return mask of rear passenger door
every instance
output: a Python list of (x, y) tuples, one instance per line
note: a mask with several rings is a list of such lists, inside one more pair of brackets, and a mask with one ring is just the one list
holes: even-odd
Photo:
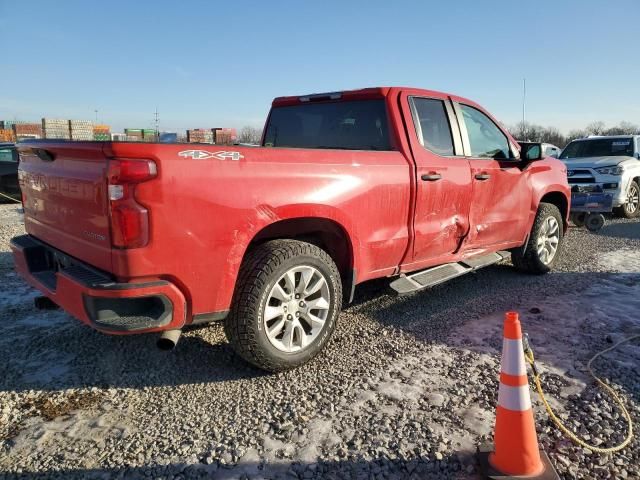
[(413, 96), (405, 93), (401, 97), (404, 118), (408, 120), (408, 136), (416, 167), (416, 190), (413, 221), (413, 246), (411, 260), (402, 266), (405, 272), (441, 263), (457, 250), (469, 228), (469, 210), (471, 195), (471, 175), (469, 161), (464, 157), (459, 130), (450, 100), (445, 96)]
[(470, 225), (469, 235), (465, 242), (465, 249), (482, 249), (495, 250), (523, 240), (529, 216), (532, 191), (527, 182), (527, 175), (521, 169), (521, 163), (513, 159), (516, 153), (507, 136), (488, 115), (475, 106), (454, 102), (455, 109), (461, 133), (464, 150), (470, 164), (473, 187), (473, 198), (469, 215)]

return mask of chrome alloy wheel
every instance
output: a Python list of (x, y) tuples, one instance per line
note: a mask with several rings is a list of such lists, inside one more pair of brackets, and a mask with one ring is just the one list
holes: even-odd
[(632, 215), (636, 213), (640, 207), (640, 191), (635, 183), (632, 183), (628, 191), (626, 204), (624, 206), (626, 213)]
[(315, 268), (310, 266), (296, 266), (285, 272), (275, 284), (269, 293), (263, 312), (263, 321), (265, 332), (270, 343), (279, 350), (288, 353), (295, 353), (303, 350), (315, 340), (323, 329), (329, 313), (331, 299), (329, 285), (323, 274)]
[(558, 247), (560, 239), (560, 227), (555, 217), (550, 216), (544, 221), (537, 240), (537, 252), (541, 262), (546, 265), (549, 265), (555, 257)]

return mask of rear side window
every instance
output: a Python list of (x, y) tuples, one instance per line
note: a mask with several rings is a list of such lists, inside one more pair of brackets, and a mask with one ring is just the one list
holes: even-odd
[(5, 163), (17, 163), (18, 159), (14, 149), (10, 148), (0, 148), (0, 162)]
[(454, 149), (451, 129), (445, 107), (442, 100), (422, 98), (413, 98), (413, 102), (417, 119), (414, 119), (417, 134), (420, 139), (423, 146), (434, 153), (443, 156), (454, 156)]
[(292, 106), (274, 107), (271, 112), (265, 135), (264, 146), (273, 147), (338, 149), (359, 150), (392, 150), (389, 135), (386, 107), (384, 100), (371, 100), (347, 101), (331, 103), (304, 103)]
[(475, 157), (486, 158), (505, 159), (509, 158), (509, 143), (506, 137), (490, 118), (480, 111), (467, 105), (460, 104), (462, 114), (468, 134), (471, 152), (471, 156)]

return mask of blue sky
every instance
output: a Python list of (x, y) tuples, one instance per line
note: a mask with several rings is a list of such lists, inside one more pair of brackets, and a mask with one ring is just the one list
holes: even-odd
[(119, 129), (152, 127), (155, 107), (159, 109), (161, 130), (222, 126), (263, 125), (272, 97), (383, 85), (408, 85), (452, 92), (477, 101), (508, 125), (521, 119), (522, 77), (527, 78), (527, 120), (567, 131), (600, 119), (610, 126), (624, 120), (640, 124), (640, 0), (598, 1), (397, 1), (200, 1), (30, 1), (0, 0), (0, 119), (37, 120), (43, 116), (94, 120), (96, 108), (99, 120)]

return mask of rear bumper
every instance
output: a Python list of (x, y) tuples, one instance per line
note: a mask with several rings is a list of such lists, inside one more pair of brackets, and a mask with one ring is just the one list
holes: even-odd
[(613, 200), (613, 206), (618, 207), (624, 205), (627, 201), (627, 193), (629, 185), (629, 180), (621, 177), (607, 176), (608, 177), (595, 176), (592, 182), (585, 183), (575, 182), (569, 183), (573, 193), (578, 192), (583, 192), (588, 193), (600, 191), (611, 195)]
[(184, 326), (186, 319), (186, 304), (184, 296), (176, 286), (165, 280), (157, 280), (140, 283), (117, 283), (108, 275), (44, 243), (29, 235), (24, 235), (11, 239), (11, 248), (13, 252), (16, 270), (30, 284), (66, 311), (84, 323), (105, 333), (118, 334), (142, 333), (180, 328)]

